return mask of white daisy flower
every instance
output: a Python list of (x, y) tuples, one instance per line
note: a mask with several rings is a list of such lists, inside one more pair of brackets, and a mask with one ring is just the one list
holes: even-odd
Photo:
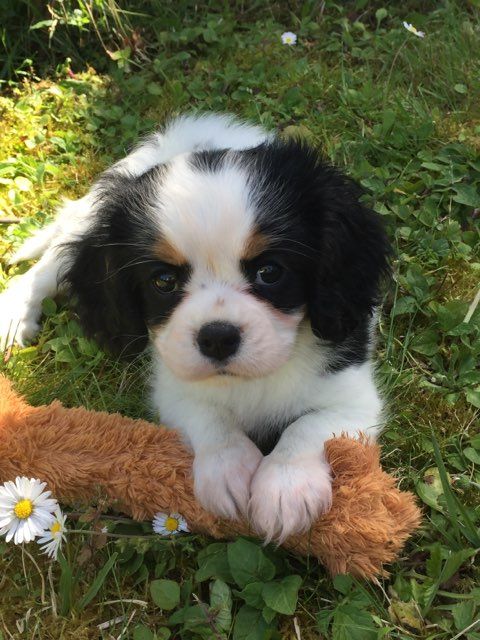
[(6, 543), (13, 539), (15, 544), (28, 543), (50, 526), (54, 519), (53, 513), (58, 506), (57, 501), (49, 497), (52, 492), (44, 490), (46, 483), (36, 479), (29, 479), (25, 477), (16, 477), (15, 482), (9, 481), (5, 482), (0, 488), (0, 535), (5, 535)]
[(155, 533), (162, 535), (174, 535), (183, 532), (189, 532), (189, 529), (185, 519), (179, 514), (175, 513), (171, 514), (157, 513), (153, 519), (152, 527)]
[(425, 32), (417, 30), (411, 23), (407, 23), (406, 21), (403, 21), (403, 25), (406, 30), (412, 33), (418, 37), (423, 38), (425, 37)]
[(291, 46), (296, 44), (297, 40), (297, 36), (295, 33), (289, 32), (284, 32), (281, 36), (281, 38), (282, 44)]
[(58, 506), (54, 515), (54, 520), (49, 529), (43, 532), (45, 534), (37, 540), (38, 544), (41, 545), (41, 551), (46, 554), (50, 558), (57, 559), (58, 553), (62, 544), (66, 538), (65, 534), (67, 530), (65, 525), (66, 517), (61, 511)]

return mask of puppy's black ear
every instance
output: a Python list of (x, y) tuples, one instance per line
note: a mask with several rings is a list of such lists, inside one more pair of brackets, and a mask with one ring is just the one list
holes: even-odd
[(313, 332), (318, 337), (338, 343), (342, 342), (365, 318), (371, 315), (380, 300), (381, 281), (389, 272), (389, 259), (391, 251), (380, 216), (360, 203), (361, 190), (355, 183), (333, 168), (316, 169), (321, 172), (319, 190), (321, 230), (316, 225), (316, 266), (309, 285), (308, 311)]
[(143, 307), (140, 290), (134, 279), (134, 271), (129, 266), (132, 260), (121, 247), (109, 246), (99, 242), (99, 236), (92, 232), (81, 240), (71, 244), (66, 250), (70, 253), (70, 266), (64, 275), (64, 279), (71, 289), (80, 321), (86, 334), (94, 339), (105, 349), (119, 356), (134, 356), (143, 351), (147, 344), (148, 335), (142, 312)]

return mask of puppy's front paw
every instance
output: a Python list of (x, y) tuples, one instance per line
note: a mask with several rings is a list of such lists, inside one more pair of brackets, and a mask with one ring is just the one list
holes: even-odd
[(328, 511), (331, 507), (332, 495), (330, 467), (320, 456), (309, 456), (292, 460), (273, 453), (263, 459), (252, 481), (249, 511), (253, 527), (269, 541), (276, 539), (279, 543), (292, 534), (304, 532), (309, 529), (312, 523), (320, 514)]
[(40, 326), (38, 321), (41, 315), (41, 305), (34, 304), (30, 300), (30, 288), (24, 288), (19, 282), (13, 284), (0, 294), (0, 351), (15, 343), (23, 346), (31, 340), (38, 333)]
[(234, 519), (240, 515), (246, 515), (250, 492), (251, 479), (263, 457), (259, 449), (248, 438), (244, 437), (225, 447), (207, 451), (196, 454), (193, 467), (194, 475), (194, 486), (195, 494), (200, 503), (209, 511), (230, 519)]

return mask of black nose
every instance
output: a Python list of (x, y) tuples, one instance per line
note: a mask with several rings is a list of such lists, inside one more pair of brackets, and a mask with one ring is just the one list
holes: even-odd
[(222, 361), (233, 355), (238, 349), (241, 339), (239, 328), (227, 322), (215, 321), (202, 326), (197, 336), (197, 343), (202, 354), (214, 360)]

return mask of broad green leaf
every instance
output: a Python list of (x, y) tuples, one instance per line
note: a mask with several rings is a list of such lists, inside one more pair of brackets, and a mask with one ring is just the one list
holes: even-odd
[(42, 302), (42, 313), (46, 316), (52, 316), (56, 313), (57, 309), (57, 306), (54, 300), (50, 298), (44, 298)]
[(434, 467), (429, 469), (424, 473), (423, 480), (416, 483), (416, 490), (419, 496), (422, 500), (424, 502), (432, 508), (438, 510), (442, 510), (438, 500), (441, 495), (443, 495), (444, 491), (438, 468)]
[(331, 622), (333, 618), (334, 612), (333, 610), (328, 609), (321, 611), (317, 614), (316, 621), (317, 627), (320, 632), (323, 636), (328, 637), (329, 629)]
[(476, 435), (474, 435), (471, 439), (471, 443), (472, 445), (475, 449), (480, 451), (480, 433)]
[(264, 601), (262, 595), (262, 591), (265, 583), (259, 582), (253, 582), (246, 585), (242, 591), (235, 592), (235, 596), (236, 595), (244, 600), (246, 604), (250, 606), (255, 608), (262, 609), (264, 605)]
[(465, 395), (468, 402), (477, 408), (480, 408), (480, 387), (479, 387), (472, 389), (468, 389), (465, 391)]
[(475, 604), (473, 599), (460, 602), (452, 606), (451, 610), (454, 621), (455, 627), (458, 631), (462, 631), (468, 627), (473, 622), (473, 618), (475, 610)]
[(372, 616), (366, 610), (355, 607), (349, 604), (341, 604), (336, 609), (333, 616), (332, 635), (332, 640), (377, 640), (377, 627), (374, 622)]
[(465, 184), (458, 184), (454, 186), (454, 190), (457, 194), (452, 197), (454, 201), (467, 206), (475, 208), (480, 206), (480, 193), (478, 187), (473, 185)]
[(433, 329), (424, 329), (416, 334), (410, 344), (412, 349), (424, 355), (431, 356), (438, 352), (439, 348), (438, 342), (439, 340), (439, 334)]
[(271, 561), (267, 558), (259, 545), (244, 539), (240, 539), (235, 542), (228, 545), (227, 552), (229, 565), (231, 573), (235, 581), (241, 588), (245, 587), (248, 583), (258, 581), (265, 582), (271, 580), (275, 574), (275, 567)]
[(380, 8), (375, 11), (375, 17), (377, 22), (377, 26), (387, 17), (388, 13), (387, 9), (383, 7)]
[(275, 618), (277, 614), (277, 612), (269, 607), (268, 606), (264, 606), (262, 610), (262, 613), (263, 617), (267, 623), (271, 623)]
[(180, 599), (180, 588), (179, 584), (171, 580), (161, 579), (152, 581), (150, 585), (150, 593), (155, 604), (163, 610), (171, 610), (178, 606)]
[(199, 567), (195, 574), (195, 578), (198, 582), (202, 582), (211, 578), (217, 578), (228, 583), (233, 583), (234, 581), (231, 574), (229, 564), (227, 553), (227, 543), (213, 543), (208, 546), (198, 554), (197, 561)]
[(183, 625), (184, 630), (194, 631), (196, 635), (207, 638), (211, 638), (211, 628), (208, 619), (208, 611), (205, 605), (196, 604), (198, 605), (188, 606), (184, 607), (171, 615), (168, 621), (170, 625)]
[(468, 309), (468, 303), (457, 300), (453, 300), (441, 305), (435, 305), (436, 316), (441, 330), (446, 332), (450, 331), (462, 323)]
[(480, 465), (480, 454), (477, 450), (472, 447), (466, 447), (463, 451), (463, 453), (467, 459), (477, 465)]
[(229, 631), (232, 621), (232, 595), (230, 587), (224, 582), (218, 579), (210, 584), (210, 604), (215, 613), (215, 626), (221, 631)]
[(233, 640), (265, 640), (267, 631), (270, 627), (263, 617), (262, 612), (246, 605), (245, 605), (237, 612), (233, 633)]
[(424, 622), (421, 616), (418, 605), (414, 600), (404, 602), (393, 600), (388, 610), (392, 621), (399, 624), (405, 628), (410, 629), (413, 631), (419, 632), (423, 631), (424, 626)]
[(418, 307), (415, 299), (411, 296), (403, 296), (397, 300), (391, 312), (392, 316), (404, 315), (402, 314), (412, 313), (416, 311)]
[(293, 615), (296, 608), (298, 596), (298, 591), (302, 583), (302, 578), (298, 575), (292, 575), (284, 578), (280, 581), (265, 583), (262, 593), (266, 605), (275, 611), (287, 615)]
[(164, 91), (163, 87), (160, 85), (154, 82), (150, 82), (147, 86), (147, 90), (149, 94), (156, 96), (161, 96)]
[(133, 640), (154, 640), (154, 636), (153, 632), (144, 625), (140, 624), (134, 628), (133, 633)]
[(333, 585), (336, 590), (345, 595), (350, 591), (353, 583), (353, 580), (350, 575), (344, 574), (338, 574), (333, 579)]

